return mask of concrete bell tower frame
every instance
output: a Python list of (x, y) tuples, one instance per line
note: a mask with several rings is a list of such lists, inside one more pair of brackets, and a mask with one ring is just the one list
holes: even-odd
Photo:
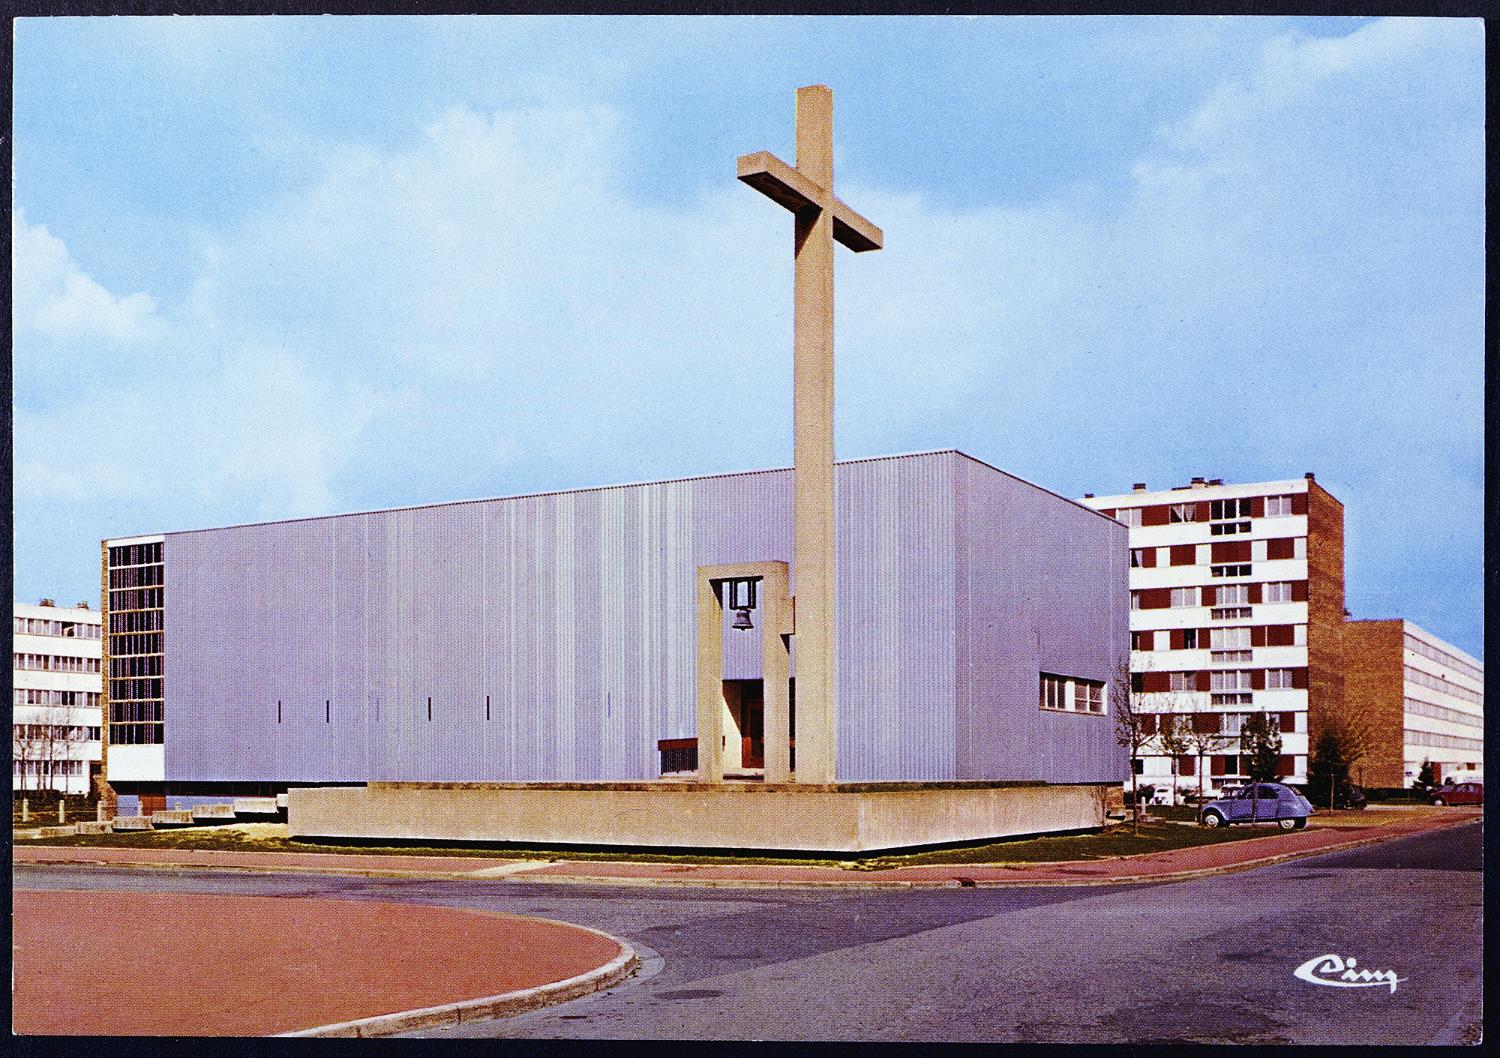
[(723, 593), (726, 581), (750, 579), (758, 580), (764, 698), (765, 782), (784, 783), (791, 781), (791, 722), (789, 702), (790, 657), (788, 639), (794, 632), (787, 563), (777, 561), (698, 567), (696, 592), (698, 775), (701, 782), (724, 782)]

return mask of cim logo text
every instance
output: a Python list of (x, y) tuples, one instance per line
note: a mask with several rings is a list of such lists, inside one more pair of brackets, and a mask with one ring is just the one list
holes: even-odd
[(1362, 988), (1388, 985), (1391, 993), (1396, 991), (1397, 984), (1406, 980), (1398, 977), (1394, 970), (1382, 970), (1374, 971), (1357, 968), (1357, 958), (1346, 959), (1336, 954), (1324, 954), (1303, 962), (1294, 972), (1296, 977), (1311, 984), (1344, 988)]

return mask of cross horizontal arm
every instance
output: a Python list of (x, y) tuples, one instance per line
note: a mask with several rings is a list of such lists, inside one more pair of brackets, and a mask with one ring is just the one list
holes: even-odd
[(834, 201), (833, 232), (834, 239), (855, 252), (864, 252), (883, 248), (883, 231), (835, 197)]
[(769, 152), (762, 151), (740, 156), (737, 160), (737, 177), (794, 213), (809, 208), (820, 208), (827, 193), (820, 186)]
[[(757, 152), (737, 158), (737, 177), (794, 213), (809, 208), (821, 209), (828, 196), (826, 190), (769, 152)], [(833, 201), (833, 237), (855, 253), (883, 248), (882, 230), (834, 196)]]

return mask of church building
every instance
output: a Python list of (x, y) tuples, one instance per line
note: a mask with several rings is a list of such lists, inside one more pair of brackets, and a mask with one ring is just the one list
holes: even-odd
[(833, 244), (859, 252), (881, 249), (884, 233), (832, 194), (831, 92), (817, 85), (797, 90), (797, 166), (762, 151), (738, 158), (738, 178), (794, 214), (794, 467), (103, 541), (108, 717), (106, 781), (145, 809), (285, 790), (293, 836), (855, 852), (1101, 827), (1108, 792), (1126, 777), (1111, 698), (1129, 657), (1127, 528), (1116, 520), (955, 451), (833, 462)]

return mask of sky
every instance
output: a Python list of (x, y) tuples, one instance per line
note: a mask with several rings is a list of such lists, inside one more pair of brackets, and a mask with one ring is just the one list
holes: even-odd
[(955, 447), (1069, 497), (1180, 485), (1197, 475), (1241, 482), (1316, 476), (1345, 505), (1347, 604), (1355, 617), (1404, 617), (1482, 658), (1483, 27), (1477, 20), (1139, 17), (849, 18), (123, 17), (15, 22), (13, 268), (16, 599), (97, 600), (100, 538), (790, 464), (791, 217), (733, 177), (736, 155), (764, 149), (793, 160), (793, 89), (819, 81), (834, 88), (837, 194), (886, 231), (885, 250), (837, 257), (837, 457)]

